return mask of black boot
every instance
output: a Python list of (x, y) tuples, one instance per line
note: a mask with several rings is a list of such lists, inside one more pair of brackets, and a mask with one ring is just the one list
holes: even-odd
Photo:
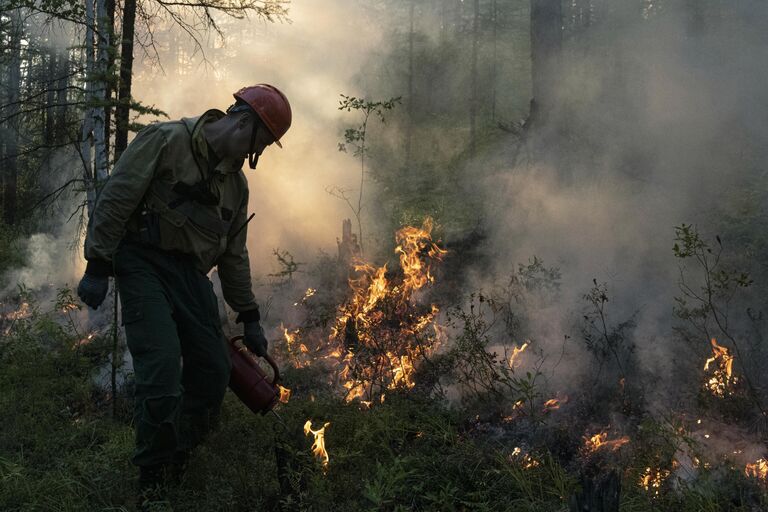
[(174, 454), (170, 468), (169, 481), (175, 485), (180, 485), (187, 470), (190, 457), (190, 452), (186, 450), (177, 450)]
[(171, 510), (170, 503), (167, 499), (167, 468), (165, 464), (158, 464), (150, 466), (139, 466), (139, 492), (137, 498), (137, 510), (142, 512)]

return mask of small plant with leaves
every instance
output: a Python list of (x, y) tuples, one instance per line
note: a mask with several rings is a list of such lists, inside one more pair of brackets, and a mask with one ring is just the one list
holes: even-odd
[(751, 357), (759, 348), (750, 338), (746, 330), (737, 331), (739, 325), (733, 314), (734, 310), (750, 310), (743, 305), (743, 293), (754, 283), (749, 274), (743, 270), (730, 268), (721, 238), (715, 235), (715, 246), (703, 238), (695, 226), (683, 224), (675, 228), (675, 241), (672, 252), (679, 261), (679, 277), (678, 284), (681, 294), (675, 297), (674, 315), (686, 324), (677, 328), (678, 334), (690, 343), (707, 343), (707, 354), (712, 346), (718, 346), (728, 351), (731, 347), (734, 352), (733, 362), (739, 366), (750, 399), (763, 417), (767, 415), (762, 394), (755, 383), (755, 376), (763, 369), (755, 364), (758, 358)]
[(363, 232), (361, 214), (362, 214), (365, 177), (366, 154), (368, 150), (367, 142), (368, 124), (372, 115), (382, 123), (385, 123), (385, 114), (394, 109), (401, 100), (401, 97), (394, 97), (384, 101), (375, 101), (342, 94), (338, 109), (343, 111), (360, 113), (361, 121), (357, 126), (346, 128), (344, 134), (344, 142), (339, 143), (338, 150), (347, 153), (350, 147), (354, 156), (360, 158), (360, 184), (356, 205), (349, 195), (350, 190), (337, 187), (332, 187), (327, 190), (330, 194), (342, 200), (348, 205), (356, 219), (358, 227), (358, 239), (362, 251), (363, 248)]

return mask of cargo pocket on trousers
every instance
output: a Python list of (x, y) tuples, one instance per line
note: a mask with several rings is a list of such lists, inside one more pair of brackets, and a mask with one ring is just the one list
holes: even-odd
[(122, 305), (122, 317), (121, 324), (124, 328), (128, 347), (132, 355), (146, 351), (149, 340), (145, 339), (148, 337), (145, 315), (145, 309), (152, 306), (146, 302), (135, 301)]

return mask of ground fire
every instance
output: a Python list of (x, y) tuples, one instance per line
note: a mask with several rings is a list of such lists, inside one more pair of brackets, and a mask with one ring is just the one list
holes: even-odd
[[(376, 266), (360, 260), (354, 261), (352, 275), (349, 279), (349, 298), (338, 306), (335, 320), (329, 334), (303, 332), (299, 329), (282, 328), (291, 361), (295, 367), (307, 366), (312, 360), (321, 360), (334, 369), (337, 382), (347, 401), (360, 400), (367, 404), (383, 400), (387, 390), (408, 389), (415, 387), (414, 374), (420, 361), (439, 346), (439, 331), (434, 324), (440, 308), (433, 304), (423, 304), (419, 294), (434, 281), (434, 265), (441, 261), (446, 251), (432, 240), (433, 221), (427, 217), (421, 227), (406, 226), (396, 232), (394, 253), (398, 256), (398, 269), (390, 271), (387, 264)], [(315, 294), (317, 290), (309, 288), (297, 305)], [(322, 341), (322, 336), (327, 336), (327, 341)], [(317, 347), (311, 351), (308, 346)]]
[(312, 429), (312, 420), (307, 420), (304, 426), (304, 432), (306, 436), (313, 435), (313, 443), (311, 449), (314, 456), (320, 460), (324, 469), (327, 469), (330, 459), (325, 446), (325, 429), (331, 424), (328, 422), (324, 423), (323, 427), (317, 430)]

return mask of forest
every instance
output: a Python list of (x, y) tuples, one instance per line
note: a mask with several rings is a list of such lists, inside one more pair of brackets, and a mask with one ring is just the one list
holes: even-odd
[[(750, 0), (0, 0), (0, 511), (407, 511), (695, 512), (768, 510), (768, 85), (768, 2)], [(136, 500), (134, 366), (123, 326), (127, 311), (111, 278), (107, 300), (95, 310), (78, 299), (77, 285), (86, 268), (82, 245), (100, 192), (135, 137), (156, 125), (232, 105), (234, 91), (259, 83), (275, 84), (289, 98), (294, 120), (280, 147), (268, 146), (255, 169), (242, 168), (249, 188), (247, 242), (251, 279), (270, 353), (279, 368), (273, 410), (258, 415), (227, 390), (217, 427), (191, 454), (184, 474), (168, 488), (167, 499), (142, 509)], [(218, 299), (218, 316), (226, 339), (243, 335), (243, 327), (223, 296), (227, 280), (214, 268), (208, 276)]]

